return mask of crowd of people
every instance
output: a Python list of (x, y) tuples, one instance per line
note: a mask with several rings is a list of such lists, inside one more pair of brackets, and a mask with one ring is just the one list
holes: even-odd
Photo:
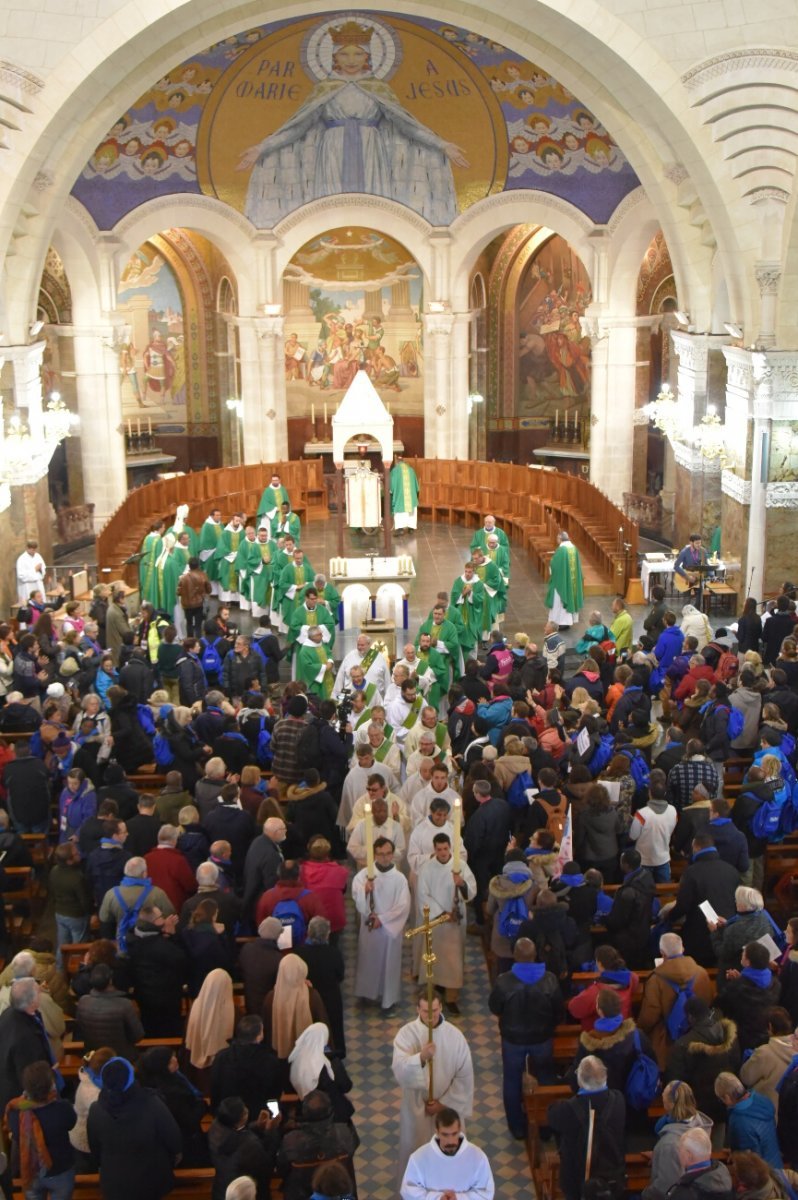
[[(488, 1003), (501, 1039), (504, 1110), (511, 1136), (528, 1137), (524, 1089), (563, 1081), (574, 1094), (552, 1103), (545, 1122), (560, 1151), (560, 1186), (567, 1200), (623, 1194), (626, 1152), (643, 1149), (653, 1156), (646, 1197), (790, 1197), (798, 1179), (792, 1131), (798, 1121), (798, 929), (791, 873), (770, 879), (766, 848), (798, 828), (795, 764), (798, 688), (795, 600), (788, 587), (763, 622), (749, 601), (735, 634), (713, 629), (691, 604), (677, 617), (657, 587), (637, 642), (623, 599), (589, 617), (571, 670), (557, 626), (541, 622), (540, 638), (499, 632), (510, 580), (507, 539), (490, 516), (474, 537), (462, 575), (395, 658), (363, 634), (339, 663), (333, 659), (337, 604), (322, 576), (291, 586), (289, 619), (242, 635), (219, 582), (193, 566), (219, 594), (211, 616), (199, 602), (202, 636), (178, 637), (172, 614), (147, 601), (128, 615), (121, 590), (96, 596), (88, 617), (73, 603), (45, 602), (32, 577), (20, 624), (0, 625), (0, 716), (2, 868), (31, 864), (26, 835), (51, 840), (46, 881), (56, 938), (38, 933), (0, 975), (0, 1100), (11, 1132), (12, 1168), (29, 1196), (71, 1197), (75, 1171), (97, 1171), (107, 1200), (167, 1195), (176, 1165), (214, 1167), (213, 1200), (265, 1197), (278, 1177), (288, 1200), (353, 1197), (357, 1115), (349, 1096), (345, 1015), (355, 1005), (382, 1015), (393, 1043), (392, 1071), (402, 1092), (396, 1186), (402, 1197), (490, 1200), (495, 1191), (488, 1159), (465, 1135), (479, 1101), (467, 1032), (466, 937), (482, 938), (492, 981)], [(396, 1031), (391, 1024), (407, 976), (406, 933), (429, 913), (433, 963), (424, 958), (424, 931), (411, 939), (410, 972), (418, 987), (416, 1017)], [(558, 1029), (571, 1021), (581, 1027), (572, 1063), (557, 1058)], [(87, 1051), (76, 1079), (62, 1074), (66, 1033)], [(354, 962), (341, 954), (347, 923), (356, 931)], [(78, 970), (61, 948), (88, 942)]]

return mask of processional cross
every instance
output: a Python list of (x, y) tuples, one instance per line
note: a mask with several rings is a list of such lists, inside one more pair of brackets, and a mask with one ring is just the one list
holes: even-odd
[[(451, 918), (450, 914), (444, 913), (430, 921), (430, 909), (428, 905), (423, 908), (423, 923), (415, 928), (405, 931), (404, 937), (410, 939), (420, 934), (424, 935), (425, 947), (422, 957), (426, 970), (427, 1004), (427, 1020), (429, 1032), (429, 1040), (433, 1042), (434, 1018), (433, 1014), (434, 988), (433, 964), (436, 960), (432, 944), (432, 930), (439, 925), (449, 922)], [(431, 1057), (427, 1063), (429, 1074), (428, 1102), (432, 1102), (434, 1098), (433, 1083), (433, 1061)]]

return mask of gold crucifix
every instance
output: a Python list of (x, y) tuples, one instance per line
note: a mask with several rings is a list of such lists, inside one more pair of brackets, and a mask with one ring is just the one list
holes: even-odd
[[(427, 1015), (429, 1034), (429, 1040), (433, 1042), (433, 1002), (434, 998), (433, 965), (436, 959), (432, 945), (432, 931), (435, 927), (451, 920), (450, 914), (446, 913), (442, 914), (433, 920), (430, 920), (430, 906), (423, 906), (423, 923), (417, 927), (404, 931), (405, 938), (410, 939), (420, 934), (424, 934), (425, 944), (425, 949), (422, 957), (426, 970), (427, 1002)], [(431, 1057), (427, 1063), (429, 1074), (429, 1084), (428, 1099), (430, 1103), (434, 1100), (433, 1085), (433, 1060)]]

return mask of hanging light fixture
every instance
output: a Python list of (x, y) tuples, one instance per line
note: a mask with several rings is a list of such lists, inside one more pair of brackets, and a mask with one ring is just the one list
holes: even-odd
[(28, 428), (22, 421), (18, 414), (14, 414), (9, 421), (8, 429), (0, 448), (0, 483), (6, 483), (11, 486), (22, 486), (34, 484), (46, 475), (51, 457), (57, 443), (47, 440), (34, 439)]
[(76, 418), (64, 403), (59, 392), (54, 391), (50, 396), (43, 415), (43, 421), (46, 440), (55, 444), (59, 443), (72, 434)]
[(678, 423), (678, 402), (669, 384), (664, 382), (655, 400), (649, 403), (643, 408), (654, 427), (673, 440)]
[(720, 461), (721, 468), (727, 466), (731, 460), (727, 452), (725, 441), (725, 427), (717, 413), (715, 405), (709, 404), (700, 424), (693, 429), (693, 444), (704, 459), (711, 462)]

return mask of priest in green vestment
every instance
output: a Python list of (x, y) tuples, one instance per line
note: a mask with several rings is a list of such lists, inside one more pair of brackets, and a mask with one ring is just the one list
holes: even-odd
[(222, 531), (216, 553), (220, 599), (226, 603), (233, 603), (239, 600), (239, 585), (238, 576), (234, 565), (239, 546), (244, 537), (243, 513), (235, 513)]
[(272, 476), (270, 484), (263, 491), (257, 510), (257, 516), (259, 521), (265, 516), (270, 523), (278, 516), (281, 506), (284, 502), (290, 504), (289, 496), (286, 488), (282, 486), (279, 474), (275, 472)]
[(475, 532), (470, 545), (472, 551), (478, 547), (487, 553), (488, 543), (488, 537), (494, 533), (498, 536), (500, 545), (507, 547), (509, 546), (507, 536), (503, 530), (499, 529), (496, 523), (495, 516), (488, 515), (484, 518), (483, 527)]
[(305, 683), (308, 693), (316, 696), (323, 700), (331, 698), (335, 673), (334, 663), (322, 639), (322, 626), (316, 625), (308, 628), (302, 643), (299, 648), (296, 663), (296, 678)]
[(295, 548), (292, 558), (282, 569), (279, 582), (280, 600), (282, 621), (287, 631), (290, 627), (291, 619), (295, 609), (300, 604), (299, 593), (304, 585), (313, 582), (314, 572), (312, 567), (300, 548)]
[(300, 594), (300, 598), (304, 599), (304, 595), (310, 586), (314, 587), (317, 593), (320, 604), (325, 604), (336, 624), (338, 620), (339, 608), (341, 601), (341, 596), (338, 590), (326, 577), (323, 573), (316, 573), (312, 585), (307, 585)]
[(395, 532), (399, 533), (406, 529), (416, 530), (417, 526), (417, 510), (419, 494), (419, 486), (416, 471), (398, 456), (395, 464), (391, 470), (389, 480), (391, 499), (391, 508)]
[(484, 597), (480, 630), (482, 640), (487, 640), (490, 633), (499, 623), (499, 616), (500, 612), (499, 601), (502, 582), (501, 575), (496, 564), (488, 560), (481, 548), (477, 547), (472, 550), (472, 560), (476, 575), (482, 583), (484, 588)]
[(256, 618), (264, 617), (271, 621), (274, 564), (277, 548), (275, 543), (270, 540), (268, 527), (264, 525), (257, 530), (256, 541), (260, 558), (260, 566), (254, 570), (250, 596), (252, 616)]
[(157, 592), (156, 608), (166, 613), (173, 619), (178, 599), (177, 592), (178, 582), (186, 567), (187, 563), (181, 550), (176, 549), (174, 534), (165, 534), (161, 551), (155, 565), (155, 573)]
[[(427, 632), (419, 634), (417, 651), (421, 672), (431, 670), (434, 676), (434, 680), (427, 692), (426, 701), (438, 711), (441, 701), (446, 697), (451, 681), (451, 673), (452, 661), (449, 654), (444, 654), (431, 645), (431, 634)], [(438, 642), (438, 646), (444, 646), (442, 638)]]
[(182, 532), (187, 532), (189, 539), (189, 557), (197, 556), (199, 551), (199, 539), (196, 532), (187, 522), (189, 507), (187, 504), (178, 505), (174, 522), (166, 532), (173, 533), (179, 544)]
[(476, 648), (481, 636), (483, 611), (486, 597), (483, 583), (478, 579), (473, 562), (469, 561), (464, 566), (463, 573), (454, 581), (451, 591), (452, 604), (457, 607), (461, 617), (462, 632), (460, 636), (461, 644), (466, 655), (470, 657)]
[(152, 524), (150, 531), (145, 535), (141, 549), (141, 557), (139, 561), (139, 587), (141, 600), (157, 605), (157, 584), (155, 576), (155, 565), (162, 548), (162, 537), (165, 523), (161, 520)]
[(219, 575), (216, 555), (223, 529), (221, 522), (221, 510), (214, 509), (200, 528), (199, 556), (202, 567), (212, 584), (212, 595), (219, 595)]
[(281, 506), (280, 510), (271, 523), (272, 538), (275, 539), (281, 535), (286, 536), (291, 536), (294, 540), (295, 545), (299, 545), (301, 534), (301, 524), (298, 515), (292, 511), (289, 503), (285, 501)]
[(507, 594), (509, 588), (510, 574), (510, 561), (509, 546), (502, 546), (496, 533), (488, 536), (487, 543), (486, 558), (497, 566), (502, 582), (498, 597), (499, 603), (499, 612), (502, 616), (506, 612)]
[(578, 621), (580, 610), (583, 604), (583, 578), (579, 553), (566, 532), (561, 532), (558, 537), (559, 544), (552, 557), (550, 564), (550, 582), (545, 601), (546, 605), (549, 609), (549, 620), (558, 626), (571, 625)]
[(303, 629), (319, 625), (323, 628), (323, 642), (332, 650), (335, 639), (335, 624), (327, 606), (319, 602), (318, 595), (314, 587), (308, 587), (305, 591), (304, 599), (297, 602), (290, 620), (286, 637), (286, 642), (289, 647), (300, 641)]
[(262, 566), (261, 552), (254, 526), (246, 526), (243, 541), (240, 542), (233, 565), (238, 576), (239, 584), (239, 605), (243, 611), (251, 611), (257, 573)]
[(416, 650), (419, 646), (421, 634), (430, 634), (431, 646), (448, 658), (453, 672), (457, 671), (460, 658), (460, 643), (457, 631), (453, 623), (446, 618), (446, 607), (440, 603), (436, 603), (428, 617), (420, 626), (415, 642)]

